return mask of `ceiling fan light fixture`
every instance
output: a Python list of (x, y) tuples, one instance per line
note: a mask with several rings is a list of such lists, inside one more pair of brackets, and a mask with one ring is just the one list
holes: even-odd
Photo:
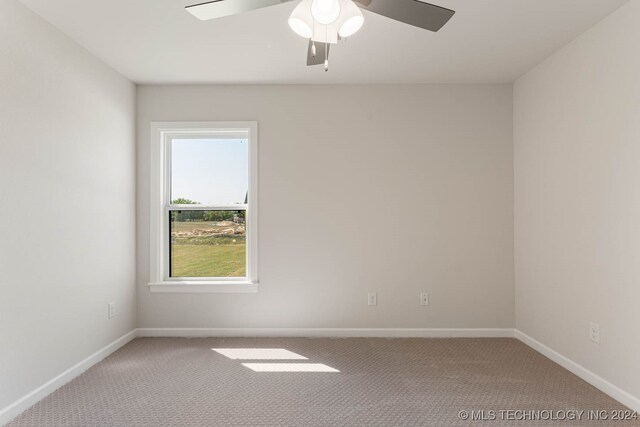
[(323, 24), (315, 19), (313, 12), (313, 5), (320, 0), (302, 0), (293, 11), (288, 20), (289, 25), (295, 33), (304, 38), (317, 42), (334, 44), (338, 43), (339, 36), (343, 38), (348, 37), (356, 33), (363, 25), (364, 21), (364, 17), (359, 7), (351, 0), (335, 0), (338, 5), (339, 14), (337, 18), (329, 24)]
[(341, 4), (340, 0), (313, 0), (311, 6), (311, 12), (313, 19), (317, 22), (322, 25), (328, 25), (333, 23), (340, 17), (341, 11)]

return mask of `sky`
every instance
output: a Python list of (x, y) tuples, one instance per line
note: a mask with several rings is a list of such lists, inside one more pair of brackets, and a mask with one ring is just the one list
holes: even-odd
[(231, 204), (244, 203), (246, 193), (248, 189), (248, 144), (246, 139), (173, 139), (171, 148), (172, 154), (171, 199), (184, 198), (204, 204)]

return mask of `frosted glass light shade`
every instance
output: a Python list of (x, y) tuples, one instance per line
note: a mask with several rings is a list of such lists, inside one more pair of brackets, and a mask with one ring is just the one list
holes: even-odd
[(313, 35), (313, 18), (311, 14), (311, 0), (303, 0), (294, 10), (290, 16), (288, 22), (289, 25), (294, 32), (304, 38), (310, 39)]
[(336, 21), (340, 17), (341, 11), (341, 6), (339, 0), (313, 0), (311, 7), (311, 13), (314, 20), (318, 23), (322, 25), (328, 25)]
[(289, 18), (288, 23), (291, 29), (297, 34), (304, 38), (311, 38), (313, 34), (313, 30), (307, 23), (302, 20), (298, 18)]
[(345, 38), (354, 34), (360, 30), (364, 23), (364, 17), (359, 7), (354, 4), (352, 0), (346, 0), (343, 5), (341, 16), (338, 22), (339, 28), (339, 35)]
[(364, 23), (364, 16), (355, 16), (348, 19), (341, 27), (339, 31), (340, 36), (344, 38), (349, 37), (354, 34), (360, 30)]

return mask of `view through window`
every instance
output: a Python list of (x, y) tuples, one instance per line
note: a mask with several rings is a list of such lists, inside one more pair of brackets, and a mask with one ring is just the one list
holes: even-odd
[(247, 276), (247, 219), (249, 176), (248, 138), (198, 138), (172, 138), (170, 145), (170, 201), (168, 205), (169, 247), (169, 278), (243, 278)]

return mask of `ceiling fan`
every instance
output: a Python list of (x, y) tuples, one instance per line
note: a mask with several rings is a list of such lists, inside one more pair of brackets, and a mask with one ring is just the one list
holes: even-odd
[[(455, 11), (418, 0), (296, 0), (300, 2), (293, 11), (288, 21), (289, 25), (294, 32), (310, 41), (307, 53), (307, 66), (324, 65), (324, 69), (328, 72), (330, 46), (358, 32), (364, 23), (364, 17), (360, 8), (404, 23), (435, 32), (439, 30), (451, 19)], [(295, 0), (215, 0), (187, 6), (186, 10), (201, 20), (208, 20), (241, 13)]]

